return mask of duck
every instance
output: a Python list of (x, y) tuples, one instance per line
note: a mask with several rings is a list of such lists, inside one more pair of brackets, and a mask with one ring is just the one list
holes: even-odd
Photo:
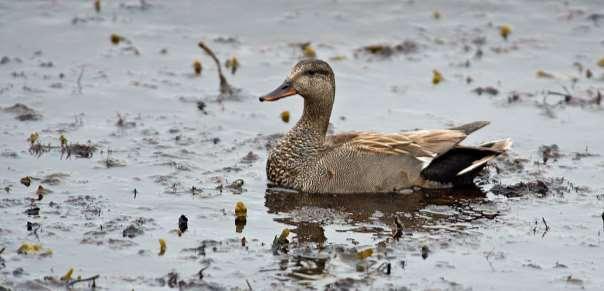
[(304, 99), (303, 111), (299, 120), (269, 151), (266, 166), (267, 186), (289, 189), (306, 193), (330, 193), (335, 194), (358, 193), (400, 193), (422, 189), (443, 189), (473, 185), (475, 179), (489, 162), (510, 149), (512, 142), (509, 138), (486, 142), (472, 147), (460, 144), (468, 135), (488, 125), (489, 121), (477, 121), (446, 129), (420, 130), (402, 132), (384, 133), (364, 131), (352, 132), (329, 135), (327, 133), (335, 97), (335, 73), (327, 62), (317, 59), (306, 59), (295, 64), (283, 83), (273, 91), (258, 98), (260, 102), (273, 102), (290, 96), (299, 95)]

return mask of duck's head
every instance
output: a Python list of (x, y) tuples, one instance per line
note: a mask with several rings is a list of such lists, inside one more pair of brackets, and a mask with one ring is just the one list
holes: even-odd
[(330, 66), (325, 62), (321, 60), (302, 60), (294, 66), (284, 82), (279, 87), (268, 94), (259, 98), (260, 102), (278, 100), (282, 98), (298, 94), (305, 98), (306, 101), (322, 103), (333, 103), (333, 99), (335, 94), (335, 79), (334, 74)]

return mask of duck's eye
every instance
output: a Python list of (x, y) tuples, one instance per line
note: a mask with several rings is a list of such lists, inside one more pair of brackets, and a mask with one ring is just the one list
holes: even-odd
[(313, 70), (309, 71), (308, 70), (308, 74), (311, 76), (315, 76), (313, 75), (317, 74), (317, 71)]

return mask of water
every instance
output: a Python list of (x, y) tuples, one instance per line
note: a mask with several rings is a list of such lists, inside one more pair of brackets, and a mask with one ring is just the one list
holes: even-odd
[[(604, 207), (602, 109), (597, 104), (573, 105), (546, 91), (568, 92), (587, 100), (603, 89), (603, 69), (597, 66), (603, 44), (601, 24), (594, 20), (604, 7), (597, 0), (566, 4), (562, 1), (407, 2), (389, 1), (247, 2), (147, 1), (145, 6), (136, 1), (101, 2), (101, 13), (95, 13), (92, 3), (76, 1), (9, 1), (0, 3), (0, 56), (9, 58), (0, 68), (0, 186), (9, 188), (0, 194), (0, 263), (0, 285), (15, 289), (58, 289), (65, 283), (53, 282), (74, 267), (74, 277), (99, 275), (97, 288), (146, 290), (165, 289), (174, 283), (193, 288), (285, 289), (290, 288), (394, 288), (458, 290), (601, 289), (602, 237)], [(477, 189), (403, 195), (312, 195), (266, 190), (265, 166), (267, 147), (277, 135), (286, 132), (300, 115), (302, 101), (297, 96), (268, 104), (259, 103), (257, 97), (279, 85), (303, 52), (294, 44), (310, 41), (319, 58), (329, 61), (336, 73), (337, 93), (332, 120), (335, 132), (354, 130), (398, 131), (419, 128), (441, 128), (476, 120), (490, 120), (492, 124), (469, 137), (467, 144), (510, 136), (515, 144), (509, 156), (501, 159)], [(217, 102), (218, 84), (214, 63), (196, 45), (204, 40), (223, 61), (235, 55), (242, 65), (235, 75), (226, 74), (230, 84), (241, 89), (238, 101)], [(98, 149), (91, 158), (62, 158), (58, 148), (38, 156), (29, 153), (28, 136), (38, 131), (40, 143), (58, 146), (61, 133), (72, 143), (94, 144)], [(371, 44), (400, 44), (406, 39), (417, 44), (417, 52), (381, 58), (356, 51)], [(516, 187), (517, 197), (506, 197), (491, 188), (540, 181), (549, 188), (546, 195)], [(43, 115), (39, 121), (20, 121), (4, 108), (22, 103)], [(288, 253), (272, 254), (272, 241), (285, 227), (290, 229)], [(52, 256), (17, 254), (23, 242), (38, 243), (52, 251)], [(52, 191), (33, 203), (40, 208), (39, 216), (26, 215), (39, 184)], [(558, 144), (561, 157), (543, 162), (539, 146)], [(248, 208), (244, 229), (235, 224), (234, 207), (241, 200)], [(495, 96), (473, 94), (477, 86), (492, 86), (500, 92)], [(403, 227), (399, 241), (391, 239), (395, 215)], [(188, 231), (178, 236), (178, 220), (183, 213), (188, 219)], [(507, 42), (499, 36), (498, 26), (509, 25), (513, 30)], [(123, 232), (130, 224), (144, 232), (132, 238), (124, 237)], [(243, 178), (243, 191), (239, 194), (225, 186)], [(114, 46), (109, 40), (113, 32), (131, 41)], [(443, 73), (445, 81), (435, 86), (431, 82), (434, 69)], [(192, 64), (198, 58), (204, 67), (200, 77), (194, 76)], [(285, 110), (291, 111), (291, 123), (284, 123), (278, 115)], [(357, 252), (370, 248), (374, 251), (367, 259), (358, 259)], [(167, 242), (166, 254), (159, 256), (159, 238)], [(24, 176), (34, 177), (28, 188), (18, 182)], [(41, 225), (37, 231), (27, 231), (27, 221)], [(538, 69), (553, 75), (552, 79), (536, 77)], [(206, 103), (205, 112), (197, 109), (197, 101)], [(89, 281), (74, 285), (86, 290)], [(116, 126), (120, 115), (126, 126)]]

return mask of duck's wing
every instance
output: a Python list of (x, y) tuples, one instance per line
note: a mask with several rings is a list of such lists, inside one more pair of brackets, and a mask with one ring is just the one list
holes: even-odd
[(419, 158), (433, 158), (441, 154), (446, 152), (461, 142), (467, 135), (463, 132), (459, 130), (420, 130), (416, 131), (395, 133), (355, 132), (329, 136), (326, 141), (327, 147), (336, 147), (340, 146), (352, 148), (356, 150), (378, 154), (397, 155), (407, 155)]

